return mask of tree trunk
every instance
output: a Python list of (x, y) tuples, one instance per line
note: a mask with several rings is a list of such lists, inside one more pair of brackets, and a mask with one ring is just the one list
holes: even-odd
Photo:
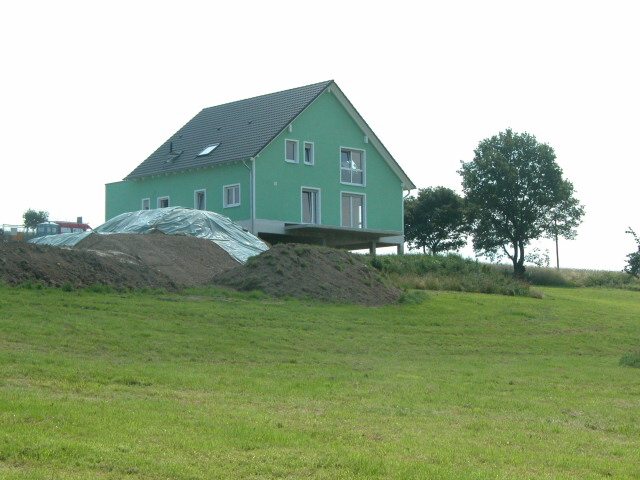
[(518, 261), (514, 260), (514, 276), (520, 279), (524, 279), (525, 271), (526, 270), (524, 264), (525, 258), (524, 247), (524, 243), (520, 241), (518, 244), (518, 251), (517, 260)]
[(524, 265), (522, 263), (518, 262), (514, 265), (514, 276), (519, 279), (524, 279), (526, 270)]

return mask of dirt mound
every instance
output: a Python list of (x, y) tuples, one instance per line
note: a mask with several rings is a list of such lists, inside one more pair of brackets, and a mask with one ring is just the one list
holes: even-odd
[(17, 242), (0, 243), (0, 280), (14, 285), (29, 282), (34, 282), (52, 286), (63, 286), (67, 284), (76, 287), (83, 287), (100, 284), (121, 288), (164, 288), (172, 290), (176, 289), (176, 284), (164, 274), (145, 265), (137, 259), (122, 255), (76, 250)]
[(80, 242), (73, 248), (110, 253), (120, 252), (141, 262), (145, 265), (162, 273), (179, 286), (191, 286), (209, 284), (215, 275), (234, 267), (238, 266), (238, 262), (219, 246), (208, 240), (191, 236), (158, 234), (92, 234)]
[(289, 296), (370, 305), (381, 305), (397, 301), (401, 293), (398, 289), (388, 286), (378, 272), (357, 256), (344, 251), (323, 247), (295, 244), (280, 244), (261, 254), (250, 259), (247, 264), (222, 273), (214, 279), (214, 283), (240, 290), (260, 290), (275, 296)]

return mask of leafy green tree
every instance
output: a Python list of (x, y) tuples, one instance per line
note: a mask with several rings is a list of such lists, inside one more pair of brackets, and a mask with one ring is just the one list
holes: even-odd
[(481, 141), (475, 151), (474, 160), (463, 163), (460, 171), (464, 192), (473, 217), (473, 245), (476, 252), (490, 256), (506, 256), (512, 261), (516, 277), (524, 275), (525, 249), (531, 241), (546, 236), (572, 238), (576, 235), (575, 229), (581, 222), (585, 208), (575, 199), (573, 184), (563, 177), (563, 172), (556, 162), (555, 153), (549, 145), (538, 142), (534, 136), (527, 133), (517, 133), (509, 129), (492, 137)]
[(627, 255), (627, 264), (624, 269), (624, 271), (636, 277), (640, 277), (640, 239), (633, 229), (629, 227), (629, 229), (625, 232), (633, 236), (638, 248), (636, 252), (633, 252)]
[(431, 256), (444, 251), (457, 250), (465, 245), (469, 229), (462, 197), (449, 188), (438, 186), (440, 187), (420, 189), (416, 197), (410, 197), (405, 200), (405, 237), (408, 242), (410, 249), (421, 249), (426, 252), (427, 248)]
[(49, 213), (45, 211), (38, 211), (31, 209), (29, 209), (23, 213), (23, 223), (25, 228), (34, 230), (39, 223), (47, 222)]

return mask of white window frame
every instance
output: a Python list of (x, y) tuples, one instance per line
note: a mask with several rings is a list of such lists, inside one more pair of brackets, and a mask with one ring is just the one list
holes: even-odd
[[(236, 183), (234, 184), (224, 185), (223, 188), (223, 208), (228, 208), (237, 207), (241, 205), (241, 187), (240, 183)], [(227, 194), (226, 196), (227, 189), (231, 188), (235, 188), (236, 186), (238, 189), (238, 194), (237, 203), (227, 204)]]
[[(302, 224), (317, 225), (321, 225), (321, 189), (316, 187), (302, 186), (300, 190), (300, 220)], [(310, 223), (304, 222), (304, 216), (303, 193), (305, 191), (312, 191), (317, 193), (316, 208), (316, 222)]]
[[(150, 198), (143, 198), (141, 201), (141, 210), (149, 210), (151, 209), (150, 204)], [(145, 200), (147, 203), (147, 207), (149, 207), (145, 209), (144, 207), (145, 205)]]
[[(339, 179), (341, 184), (348, 185), (352, 185), (357, 186), (366, 187), (366, 150), (357, 148), (341, 146), (339, 149), (338, 161), (339, 165)], [(362, 160), (362, 183), (346, 182), (342, 180), (342, 153), (344, 150), (361, 152)], [(351, 173), (351, 178), (353, 178), (353, 169), (350, 169)]]
[[(340, 227), (348, 228), (367, 229), (367, 201), (366, 194), (361, 192), (345, 191), (341, 191), (339, 204), (340, 210)], [(347, 195), (358, 196), (362, 197), (363, 201), (363, 214), (362, 225), (361, 227), (353, 226), (349, 226), (347, 227), (343, 225), (343, 207), (342, 203), (343, 199), (343, 195)]]
[[(303, 151), (302, 149), (303, 157), (303, 163), (306, 165), (314, 165), (315, 163), (315, 147), (314, 142), (308, 141), (304, 141), (303, 144)], [(309, 162), (306, 161), (306, 150), (307, 146), (310, 146), (311, 153)]]
[(162, 200), (167, 200), (167, 207), (163, 207), (165, 208), (167, 208), (171, 205), (170, 200), (170, 196), (162, 196), (157, 198), (157, 208), (162, 208), (164, 208), (159, 205)]
[(199, 210), (197, 202), (198, 194), (202, 192), (204, 199), (204, 205), (202, 210), (206, 210), (207, 201), (206, 194), (206, 189), (196, 189), (198, 190), (194, 190), (194, 209)]
[[(299, 163), (299, 141), (294, 139), (285, 139), (284, 144), (284, 158), (286, 162), (291, 163), (295, 163), (295, 164)], [(291, 142), (295, 143), (295, 149), (294, 151), (295, 155), (295, 159), (291, 160), (287, 158), (287, 142)]]

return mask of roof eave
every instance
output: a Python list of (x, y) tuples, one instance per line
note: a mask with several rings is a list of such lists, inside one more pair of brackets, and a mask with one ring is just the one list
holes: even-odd
[(243, 158), (237, 158), (221, 161), (213, 162), (205, 164), (198, 166), (189, 166), (160, 172), (137, 174), (130, 174), (122, 179), (123, 181), (132, 180), (137, 180), (147, 178), (162, 176), (195, 170), (199, 170), (207, 168), (212, 168), (216, 166), (226, 164), (239, 162), (246, 161), (252, 157)]

